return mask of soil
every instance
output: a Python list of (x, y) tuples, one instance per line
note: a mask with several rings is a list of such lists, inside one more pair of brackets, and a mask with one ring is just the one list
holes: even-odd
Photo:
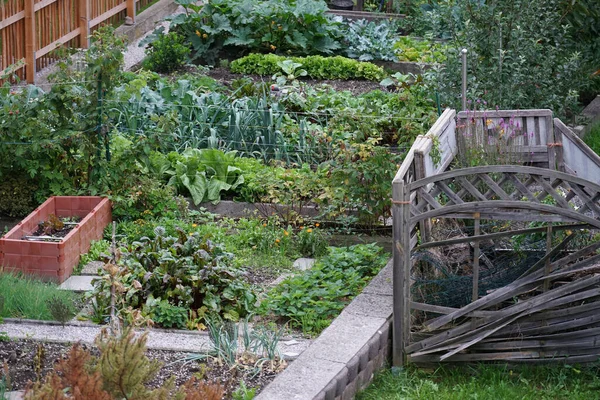
[[(61, 221), (54, 216), (52, 214), (49, 219), (49, 221), (40, 222), (36, 231), (31, 234), (31, 236), (49, 236), (55, 238), (62, 238), (68, 235), (68, 233), (74, 229), (79, 221), (78, 219), (73, 220), (68, 222)], [(61, 227), (56, 227), (55, 223), (63, 226)], [(53, 217), (56, 221), (52, 220)]]
[[(335, 91), (350, 91), (355, 95), (357, 95), (370, 92), (374, 90), (383, 90), (384, 88), (377, 82), (365, 80), (325, 80), (303, 79), (302, 81), (307, 83), (312, 86), (330, 85)], [(251, 79), (256, 82), (271, 82), (270, 76), (269, 76), (234, 74), (227, 68), (218, 67), (209, 70), (206, 74), (229, 87), (234, 80), (246, 77)]]
[[(250, 362), (233, 369), (212, 359), (208, 359), (201, 362), (182, 362), (190, 353), (157, 350), (147, 350), (146, 354), (149, 359), (161, 361), (162, 366), (157, 375), (148, 385), (153, 388), (160, 387), (170, 376), (176, 376), (176, 386), (181, 385), (194, 375), (201, 375), (206, 382), (221, 384), (225, 389), (224, 399), (232, 399), (231, 395), (239, 386), (242, 379), (248, 388), (257, 388), (257, 393), (275, 378), (277, 373), (264, 368), (256, 375), (250, 372), (244, 373), (244, 367), (248, 371), (254, 364)], [(38, 379), (35, 370), (35, 361), (39, 346), (43, 346), (43, 357), (41, 373), (42, 378), (52, 371), (54, 364), (68, 353), (70, 346), (56, 343), (45, 343), (28, 340), (0, 342), (0, 365), (6, 362), (9, 367), (11, 390), (24, 390), (29, 382)], [(97, 349), (89, 346), (81, 345), (94, 355), (98, 355)]]

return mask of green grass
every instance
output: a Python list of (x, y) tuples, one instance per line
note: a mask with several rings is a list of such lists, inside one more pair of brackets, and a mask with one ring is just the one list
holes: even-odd
[(600, 123), (596, 123), (596, 124), (592, 126), (591, 131), (586, 134), (584, 138), (584, 142), (595, 152), (600, 155)]
[(54, 296), (73, 301), (75, 300), (75, 295), (67, 291), (59, 290), (57, 285), (50, 283), (46, 283), (35, 279), (4, 273), (0, 273), (0, 295), (3, 299), (3, 305), (0, 309), (0, 317), (7, 318), (18, 318), (48, 320), (54, 320), (46, 305), (46, 301)]
[(516, 399), (527, 400), (587, 400), (600, 399), (600, 364), (595, 366), (581, 367), (574, 367), (566, 365), (514, 367), (495, 365), (482, 365), (459, 367), (442, 367), (435, 369), (419, 369), (412, 367), (402, 370), (386, 370), (378, 374), (371, 385), (357, 396), (357, 400), (464, 400), (468, 399), (487, 400), (512, 400)]

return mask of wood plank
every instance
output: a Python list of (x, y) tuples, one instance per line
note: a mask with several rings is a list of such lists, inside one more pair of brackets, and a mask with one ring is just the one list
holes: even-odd
[(41, 49), (36, 52), (36, 60), (44, 56), (52, 51), (57, 49), (61, 45), (79, 36), (80, 36), (80, 28), (78, 28), (73, 31), (53, 42)]
[(123, 3), (103, 13), (97, 17), (92, 19), (89, 23), (90, 28), (92, 28), (101, 23), (107, 20), (113, 16), (126, 9), (127, 7), (127, 3)]
[[(501, 210), (505, 209), (510, 210), (505, 214), (512, 214), (515, 216), (512, 220), (530, 221), (532, 215), (538, 214), (537, 218), (541, 221), (566, 222), (583, 222), (600, 229), (600, 221), (594, 218), (578, 212), (549, 205), (524, 201), (508, 201), (494, 200), (496, 201), (476, 202), (472, 202), (460, 204), (447, 205), (443, 207), (429, 211), (424, 212), (411, 218), (411, 224), (417, 224), (421, 219), (428, 218), (440, 218), (443, 216), (447, 218), (454, 214), (480, 212), (483, 219), (495, 219), (494, 215), (498, 215), (497, 219), (501, 219), (506, 216), (495, 210)], [(512, 210), (521, 210), (528, 211), (528, 214), (518, 213)], [(550, 214), (545, 216), (543, 213)]]
[[(477, 240), (481, 241), (492, 240), (508, 236), (529, 234), (542, 232), (546, 231), (546, 227), (538, 227), (536, 228), (529, 228), (503, 232), (499, 232), (481, 235), (477, 238), (471, 237), (462, 237), (458, 238), (426, 243), (419, 246), (415, 249), (416, 251), (428, 248), (473, 242)], [(554, 231), (581, 229), (587, 229), (592, 228), (587, 224), (571, 224), (567, 225), (558, 225), (553, 227)]]
[(586, 145), (584, 141), (575, 134), (559, 119), (555, 117), (554, 121), (554, 125), (562, 136), (570, 141), (580, 150), (593, 162), (600, 167), (600, 156), (597, 154)]
[[(449, 314), (458, 310), (457, 308), (435, 305), (411, 301), (410, 304), (411, 309), (429, 312), (436, 313), (444, 315)], [(467, 317), (493, 317), (497, 316), (498, 311), (475, 311), (467, 315)]]
[(25, 17), (25, 11), (21, 11), (7, 18), (0, 21), (0, 30), (1, 30), (15, 23), (24, 19)]
[(535, 117), (552, 116), (552, 111), (549, 109), (531, 109), (529, 110), (504, 110), (466, 111), (459, 111), (457, 117), (458, 119), (479, 118), (483, 117), (493, 119), (491, 118), (530, 117)]
[[(452, 334), (448, 330), (419, 343), (427, 342), (429, 345), (424, 349), (413, 354), (422, 355), (445, 350), (456, 347), (440, 359), (444, 360), (475, 344), (522, 317), (545, 309), (572, 302), (579, 298), (585, 298), (590, 291), (569, 295), (574, 292), (596, 284), (600, 282), (600, 275), (578, 280), (526, 300), (501, 311), (506, 315), (500, 318), (485, 318), (476, 323), (476, 329), (467, 329), (472, 326), (472, 322), (467, 322), (460, 326), (463, 330), (463, 334)], [(460, 341), (469, 339), (469, 341), (455, 347)], [(596, 294), (600, 293), (600, 288), (592, 289)], [(600, 314), (596, 317), (600, 320)], [(431, 344), (437, 339), (437, 343)], [(465, 332), (464, 327), (468, 327)], [(459, 330), (455, 328), (451, 330)]]
[[(425, 327), (425, 331), (434, 331), (455, 320), (464, 316), (470, 312), (487, 308), (508, 299), (525, 292), (537, 286), (537, 282), (544, 277), (544, 270), (537, 270), (525, 277), (519, 278), (509, 285), (502, 287), (453, 313), (441, 317)], [(600, 262), (600, 255), (597, 255), (576, 264), (572, 266), (563, 268), (560, 272), (550, 275), (550, 278), (565, 276), (564, 274), (571, 274), (575, 271), (579, 271), (583, 269), (589, 269), (590, 264), (595, 268), (594, 263)], [(557, 263), (570, 259), (574, 254), (568, 256), (556, 261), (551, 265), (554, 271), (557, 267)], [(595, 246), (600, 247), (600, 241), (593, 246), (586, 247), (588, 251)], [(427, 344), (433, 344), (434, 340), (430, 340)], [(413, 347), (418, 349), (418, 346)]]
[[(455, 362), (495, 361), (515, 361), (521, 359), (528, 359), (532, 362), (538, 362), (545, 358), (549, 362), (553, 361), (558, 362), (562, 357), (566, 361), (573, 362), (575, 356), (594, 356), (597, 362), (600, 352), (600, 348), (596, 347), (586, 348), (581, 348), (577, 347), (573, 348), (570, 347), (565, 349), (558, 349), (554, 351), (547, 352), (531, 350), (527, 351), (498, 352), (492, 353), (482, 353), (460, 354), (455, 355), (448, 361)], [(410, 356), (410, 361), (415, 363), (432, 362), (440, 362), (440, 355), (424, 355), (416, 357)]]
[(36, 12), (42, 9), (47, 7), (52, 4), (57, 2), (59, 0), (42, 0), (35, 4), (34, 9)]
[(572, 182), (593, 190), (600, 193), (600, 185), (578, 177), (558, 171), (534, 167), (511, 165), (497, 165), (495, 166), (485, 166), (466, 168), (444, 172), (409, 184), (409, 190), (413, 190), (436, 182), (455, 178), (459, 176), (465, 176), (486, 174), (495, 173), (538, 175), (551, 179), (560, 179), (568, 182)]

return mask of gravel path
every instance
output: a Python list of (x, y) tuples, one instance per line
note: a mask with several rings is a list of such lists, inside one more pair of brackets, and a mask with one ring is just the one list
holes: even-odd
[[(0, 332), (4, 332), (12, 339), (29, 339), (39, 341), (62, 343), (74, 343), (80, 341), (87, 344), (93, 344), (95, 338), (100, 332), (103, 327), (82, 323), (76, 324), (60, 325), (30, 321), (14, 322), (6, 319), (4, 324), (0, 324)], [(147, 344), (148, 349), (190, 352), (204, 352), (210, 349), (210, 339), (206, 333), (156, 329), (150, 329)], [(297, 358), (312, 342), (308, 339), (287, 337), (279, 343), (280, 350), (285, 359), (290, 360)]]

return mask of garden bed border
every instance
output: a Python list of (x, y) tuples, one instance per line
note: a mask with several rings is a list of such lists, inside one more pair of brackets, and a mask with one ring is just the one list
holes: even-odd
[(392, 264), (390, 260), (380, 272), (362, 292), (342, 312), (322, 334), (304, 352), (257, 395), (256, 400), (341, 400), (353, 398), (358, 391), (365, 388), (371, 381), (374, 373), (385, 366), (391, 353), (392, 291)]

